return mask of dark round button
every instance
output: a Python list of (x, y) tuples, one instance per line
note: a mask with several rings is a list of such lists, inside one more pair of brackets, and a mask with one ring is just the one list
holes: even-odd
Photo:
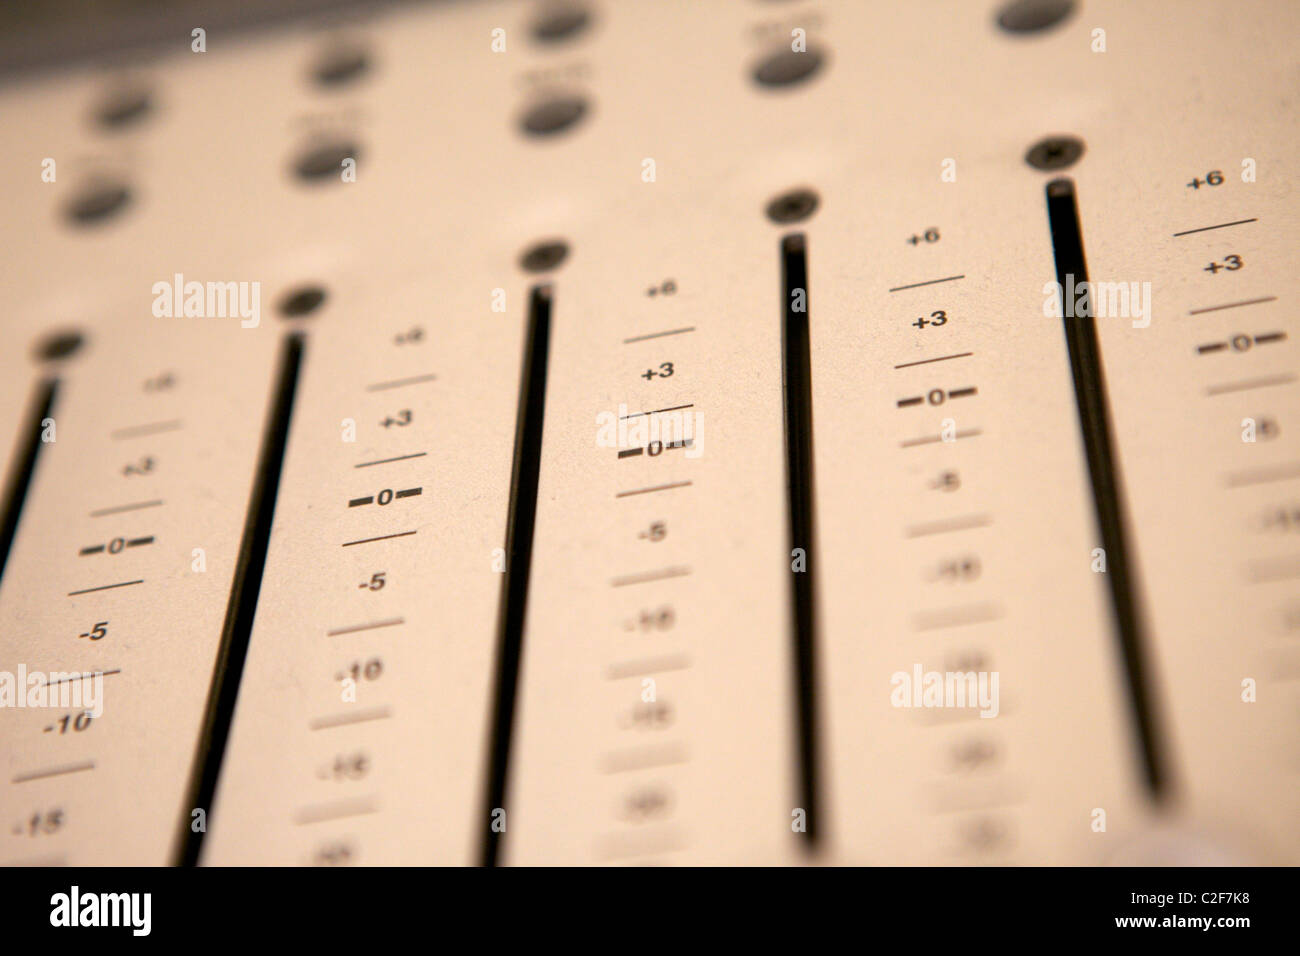
[(69, 218), (77, 225), (95, 225), (108, 220), (121, 212), (131, 200), (131, 191), (126, 185), (111, 181), (103, 181), (89, 184), (69, 202), (66, 211)]
[(336, 88), (347, 85), (363, 76), (370, 68), (370, 60), (366, 51), (360, 47), (340, 46), (328, 51), (318, 60), (312, 70), (313, 78), (318, 85), (325, 88)]
[(816, 193), (808, 189), (795, 189), (776, 197), (769, 202), (766, 208), (767, 215), (774, 223), (785, 224), (799, 222), (811, 216), (816, 210), (819, 204), (819, 199)]
[(118, 130), (131, 126), (144, 118), (152, 110), (153, 102), (151, 91), (143, 87), (128, 87), (124, 86), (111, 90), (98, 105), (95, 110), (95, 117), (100, 126), (108, 130)]
[(319, 286), (313, 285), (307, 285), (291, 291), (282, 298), (279, 307), (281, 314), (286, 317), (298, 317), (309, 314), (315, 311), (323, 304), (327, 297), (325, 290)]
[(542, 43), (558, 43), (569, 39), (581, 33), (590, 24), (590, 14), (585, 8), (570, 4), (558, 4), (545, 9), (532, 24), (531, 32), (534, 39)]
[(342, 140), (332, 140), (309, 146), (294, 162), (294, 172), (301, 180), (313, 182), (322, 182), (334, 177), (341, 181), (344, 160), (357, 158), (359, 150), (354, 142)]
[(560, 266), (567, 257), (569, 249), (568, 245), (562, 240), (545, 240), (528, 248), (520, 257), (520, 265), (526, 271), (536, 273), (550, 271)]
[(83, 344), (84, 340), (80, 332), (73, 330), (63, 330), (46, 336), (38, 342), (36, 349), (37, 356), (44, 360), (57, 360), (68, 356), (78, 351)]
[(805, 81), (818, 71), (823, 62), (824, 56), (817, 48), (810, 48), (802, 53), (783, 48), (771, 54), (757, 64), (753, 73), (755, 81), (762, 86), (772, 88), (786, 87)]
[(1046, 30), (1060, 23), (1070, 15), (1074, 6), (1073, 0), (1014, 0), (1004, 6), (996, 18), (999, 26), (1005, 31), (1016, 34), (1032, 33)]
[(1083, 155), (1085, 148), (1083, 141), (1073, 136), (1058, 135), (1047, 137), (1034, 144), (1025, 155), (1025, 161), (1031, 166), (1037, 169), (1047, 171), (1063, 169), (1073, 165)]
[(550, 99), (537, 103), (524, 112), (520, 122), (524, 132), (533, 136), (546, 136), (561, 132), (576, 124), (587, 112), (587, 103), (583, 98), (573, 96)]

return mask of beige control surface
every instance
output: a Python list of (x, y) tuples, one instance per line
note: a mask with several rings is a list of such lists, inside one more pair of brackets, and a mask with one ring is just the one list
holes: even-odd
[[(1296, 87), (1300, 9), (1288, 2), (1082, 2), (1048, 30), (1014, 33), (997, 25), (1003, 2), (605, 2), (570, 22), (531, 2), (424, 4), (195, 41), (186, 32), (152, 54), (11, 78), (0, 89), (0, 173), (7, 184), (0, 445), (15, 530), (0, 580), (0, 673), (101, 675), (102, 710), (0, 705), (0, 864), (141, 864), (1047, 864), (1300, 861), (1300, 397)], [(1097, 362), (1053, 286), (1073, 234), (1086, 252)], [(138, 116), (105, 118), (106, 101), (138, 92)]]

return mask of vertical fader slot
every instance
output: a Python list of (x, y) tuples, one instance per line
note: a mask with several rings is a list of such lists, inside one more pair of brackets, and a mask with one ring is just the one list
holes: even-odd
[(285, 336), (278, 366), (273, 402), (266, 422), (213, 677), (194, 766), (189, 799), (186, 803), (179, 857), (182, 865), (197, 865), (204, 832), (191, 826), (191, 807), (209, 815), (233, 716), (256, 612), (266, 559), (292, 412), (303, 359), (304, 334), (293, 331)]
[(41, 437), (45, 421), (52, 413), (58, 385), (57, 379), (48, 379), (39, 384), (32, 407), (35, 413), (20, 434), (20, 445), (15, 456), (11, 482), (6, 486), (3, 501), (3, 509), (0, 513), (0, 579), (2, 579), (42, 443)]
[(491, 740), (489, 756), (486, 802), (482, 819), (485, 829), (483, 864), (495, 866), (500, 852), (500, 832), (492, 825), (496, 810), (505, 806), (509, 754), (528, 593), (528, 585), (535, 524), (542, 442), (553, 289), (545, 283), (532, 288), (521, 378), (506, 534), (506, 566), (500, 594), (495, 685), (493, 693)]
[[(1143, 628), (1130, 567), (1123, 503), (1120, 494), (1114, 441), (1095, 318), (1090, 307), (1082, 315), (1070, 315), (1071, 309), (1062, 308), (1064, 328), (1097, 520), (1107, 558), (1109, 593), (1122, 648), (1137, 728), (1140, 735), (1146, 782), (1158, 797), (1167, 787), (1166, 772), (1158, 753), (1155, 721), (1146, 673)], [(1059, 290), (1075, 288), (1088, 281), (1074, 182), (1062, 177), (1046, 184), (1047, 207)]]
[[(815, 846), (818, 838), (815, 663), (816, 601), (814, 553), (812, 399), (808, 277), (805, 234), (797, 233), (785, 236), (781, 241), (783, 304), (782, 342), (784, 415), (792, 577), (793, 613), (792, 618), (794, 643), (800, 798), (807, 815), (805, 835), (810, 845)], [(797, 555), (802, 555), (803, 564), (797, 563)]]

